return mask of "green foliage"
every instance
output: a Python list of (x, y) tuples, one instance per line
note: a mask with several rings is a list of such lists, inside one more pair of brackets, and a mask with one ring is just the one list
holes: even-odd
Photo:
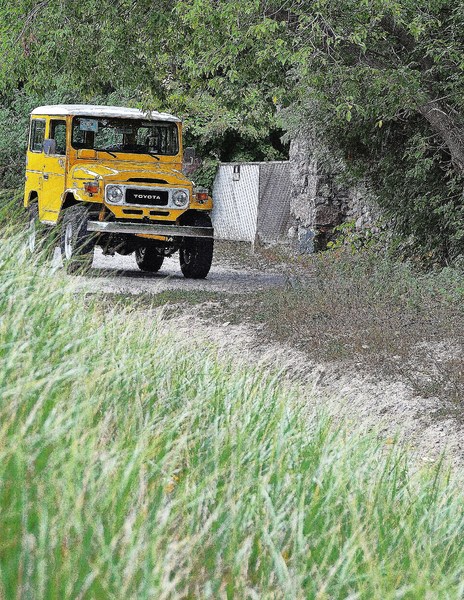
[(19, 183), (24, 177), (26, 150), (28, 136), (29, 122), (29, 113), (37, 104), (37, 98), (33, 96), (28, 96), (23, 92), (17, 91), (6, 99), (5, 97), (0, 105), (0, 122), (2, 126), (0, 134), (0, 180), (4, 187), (18, 187)]
[[(385, 214), (404, 237), (413, 236), (416, 248), (433, 253), (436, 259), (449, 260), (464, 253), (463, 208), (464, 165), (461, 154), (464, 150), (462, 85), (464, 80), (460, 66), (464, 58), (463, 11), (460, 3), (442, 2), (380, 2), (368, 0), (353, 11), (352, 2), (329, 1), (300, 17), (309, 25), (300, 40), (302, 57), (294, 65), (294, 82), (299, 98), (291, 111), (300, 113), (298, 121), (310, 124), (313, 134), (323, 138), (330, 148), (338, 150), (338, 156), (346, 161), (348, 173), (356, 178), (367, 177)], [(319, 52), (308, 52), (311, 45), (318, 48)]]
[(6, 96), (23, 87), (29, 93), (50, 94), (50, 73), (59, 74), (61, 86), (81, 101), (101, 96), (107, 101), (111, 92), (130, 89), (135, 105), (168, 110), (184, 116), (189, 143), (196, 145), (200, 154), (212, 160), (238, 160), (242, 156), (256, 160), (285, 157), (288, 149), (279, 141), (284, 129), (292, 136), (303, 124), (339, 158), (346, 160), (350, 177), (368, 177), (383, 209), (401, 235), (414, 237), (417, 246), (445, 261), (463, 254), (462, 197), (464, 166), (463, 86), (464, 82), (464, 4), (443, 0), (414, 2), (410, 0), (325, 0), (284, 3), (280, 0), (242, 2), (238, 0), (121, 0), (116, 3), (87, 0), (76, 2), (22, 0), (0, 8), (0, 88)]
[(363, 130), (364, 124), (359, 122), (344, 130), (339, 127), (326, 131), (326, 140), (337, 139), (338, 144), (345, 149), (348, 168), (343, 177), (367, 177), (386, 218), (392, 223), (396, 234), (402, 236), (411, 254), (433, 255), (435, 261), (441, 262), (456, 258), (464, 252), (464, 218), (463, 199), (464, 177), (453, 165), (444, 145), (416, 115), (398, 122), (391, 122), (366, 134)]
[(195, 186), (207, 188), (210, 192), (212, 189), (214, 180), (218, 169), (219, 161), (214, 159), (208, 159), (203, 160), (201, 165), (194, 173), (192, 177), (195, 184)]
[[(78, 3), (64, 3), (58, 0), (40, 3), (24, 0), (13, 7), (0, 9), (0, 45), (4, 58), (0, 74), (0, 90), (14, 90), (20, 85), (46, 98), (52, 95), (49, 73), (60, 73), (59, 89), (71, 90), (75, 101), (92, 101), (99, 96), (108, 104), (110, 93), (124, 89), (131, 89), (139, 107), (173, 111), (184, 118), (189, 144), (194, 144), (201, 155), (222, 160), (236, 160), (233, 145), (243, 146), (254, 159), (284, 158), (288, 149), (281, 143), (274, 98), (279, 79), (283, 81), (284, 69), (275, 74), (272, 57), (263, 52), (256, 69), (255, 4), (251, 5), (238, 20), (234, 19), (235, 4), (214, 7), (210, 2), (154, 2), (150, 0), (122, 0), (116, 3), (88, 0)], [(258, 28), (264, 45), (275, 32), (276, 24), (271, 20)], [(244, 27), (249, 30), (244, 39), (240, 39)], [(51, 22), (60, 24), (59, 28), (48, 26)]]
[(0, 228), (5, 236), (7, 231), (16, 232), (25, 227), (26, 218), (25, 211), (23, 204), (23, 191), (16, 189), (0, 189)]
[(357, 230), (355, 221), (347, 221), (334, 228), (333, 233), (334, 239), (327, 243), (327, 249), (332, 250), (339, 250), (343, 248), (347, 248), (353, 253), (363, 250), (372, 250), (375, 245), (383, 244), (382, 237), (378, 229), (372, 232), (372, 228), (366, 228), (362, 230)]
[(40, 262), (30, 264), (20, 245), (11, 238), (0, 243), (0, 363), (0, 530), (0, 589), (3, 597), (33, 597), (37, 599), (105, 598), (339, 598), (382, 599), (462, 596), (464, 553), (461, 485), (438, 467), (411, 476), (405, 455), (387, 440), (359, 434), (342, 425), (337, 429), (299, 400), (300, 389), (279, 385), (280, 375), (219, 361), (212, 349), (182, 338), (154, 317), (147, 328), (147, 314), (85, 297)]

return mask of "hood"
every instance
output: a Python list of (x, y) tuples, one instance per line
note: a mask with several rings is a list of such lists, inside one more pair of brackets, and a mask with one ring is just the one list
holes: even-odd
[[(144, 162), (139, 163), (123, 161), (113, 161), (111, 165), (98, 162), (75, 165), (70, 173), (70, 177), (75, 180), (103, 179), (106, 182), (115, 182), (124, 183), (131, 179), (156, 179), (163, 180), (166, 184), (179, 185), (191, 185), (191, 181), (177, 168), (181, 166), (177, 163), (167, 163), (163, 162), (155, 164)], [(139, 184), (143, 184), (142, 180)]]

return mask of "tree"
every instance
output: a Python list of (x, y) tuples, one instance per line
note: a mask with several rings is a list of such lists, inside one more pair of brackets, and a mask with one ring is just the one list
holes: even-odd
[[(132, 103), (145, 108), (168, 109), (186, 118), (187, 141), (193, 140), (206, 150), (222, 159), (242, 158), (283, 158), (287, 150), (280, 140), (273, 97), (278, 75), (269, 63), (257, 71), (253, 56), (253, 40), (250, 36), (239, 39), (243, 25), (249, 28), (254, 12), (245, 10), (243, 23), (238, 18), (229, 22), (237, 3), (221, 6), (214, 3), (150, 0), (120, 0), (114, 3), (89, 0), (77, 3), (58, 0), (41, 1), (23, 0), (14, 6), (3, 10), (0, 31), (1, 49), (5, 57), (0, 76), (0, 90), (24, 85), (29, 90), (45, 94), (50, 87), (50, 73), (67, 79), (69, 88), (82, 100), (122, 89), (133, 91)], [(50, 23), (58, 23), (58, 27), (50, 27)]]
[(281, 157), (285, 150), (278, 140), (282, 130), (308, 124), (316, 138), (323, 138), (334, 154), (345, 159), (352, 176), (369, 178), (382, 206), (403, 234), (412, 234), (424, 247), (437, 249), (444, 259), (462, 253), (462, 189), (464, 170), (463, 84), (464, 80), (464, 3), (447, 0), (254, 0), (120, 0), (116, 2), (85, 0), (77, 3), (66, 0), (20, 0), (0, 12), (0, 48), (5, 59), (0, 72), (0, 89), (7, 90), (23, 85), (29, 90), (47, 92), (52, 73), (66, 79), (69, 90), (75, 90), (82, 99), (125, 89), (133, 103), (148, 108), (165, 108), (186, 117), (187, 133), (206, 150), (221, 158)]
[[(437, 251), (442, 258), (448, 259), (463, 252), (462, 206), (464, 141), (463, 116), (463, 5), (444, 0), (424, 2), (399, 2), (368, 0), (359, 4), (348, 0), (337, 2), (331, 1), (316, 3), (311, 11), (308, 4), (300, 6), (298, 20), (302, 34), (298, 41), (299, 59), (295, 62), (294, 81), (299, 91), (298, 103), (300, 119), (317, 124), (330, 146), (337, 149), (348, 162), (351, 173), (369, 178), (385, 211), (403, 234), (413, 234), (424, 248)], [(300, 26), (306, 22), (304, 33)]]

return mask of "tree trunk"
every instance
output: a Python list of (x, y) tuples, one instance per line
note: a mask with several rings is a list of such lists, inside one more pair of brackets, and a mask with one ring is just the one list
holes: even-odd
[[(430, 100), (425, 104), (418, 107), (419, 113), (428, 121), (432, 128), (445, 143), (450, 153), (452, 162), (455, 167), (460, 173), (464, 173), (464, 128), (461, 124), (462, 120), (460, 115), (450, 107), (443, 104), (438, 100)], [(414, 53), (416, 49), (416, 43), (413, 36), (401, 26), (397, 24), (392, 16), (385, 15), (380, 22), (381, 27), (398, 41), (408, 53)], [(424, 90), (432, 95), (433, 70), (434, 64), (432, 59), (428, 56), (424, 56), (417, 61), (424, 78)]]
[(418, 108), (419, 112), (429, 123), (434, 131), (439, 135), (446, 145), (450, 153), (451, 157), (453, 163), (460, 173), (464, 173), (464, 128), (458, 124), (460, 120), (458, 115), (452, 115), (453, 111), (449, 107), (444, 107), (436, 100), (431, 100), (426, 104)]

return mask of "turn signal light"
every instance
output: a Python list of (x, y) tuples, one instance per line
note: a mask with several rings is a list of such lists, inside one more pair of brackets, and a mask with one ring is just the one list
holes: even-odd
[(199, 189), (197, 189), (195, 193), (196, 201), (199, 203), (206, 203), (208, 200), (208, 190), (203, 188)]
[(97, 181), (92, 181), (88, 182), (84, 182), (84, 189), (86, 193), (91, 194), (97, 194), (99, 191), (99, 182)]

